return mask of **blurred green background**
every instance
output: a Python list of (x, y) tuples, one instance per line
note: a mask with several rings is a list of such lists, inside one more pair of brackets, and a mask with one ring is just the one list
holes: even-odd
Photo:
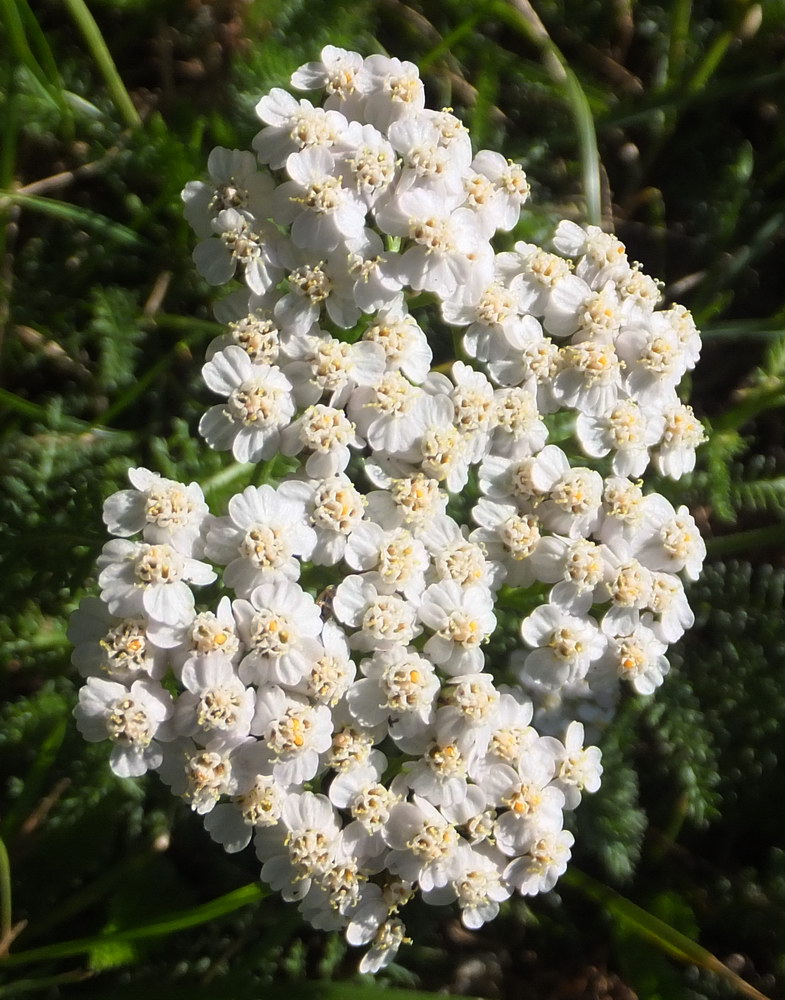
[[(0, 0), (0, 747), (0, 997), (127, 998), (411, 998), (448, 994), (515, 1000), (614, 1000), (785, 996), (785, 785), (779, 761), (785, 760), (785, 462), (782, 414), (785, 403), (785, 0), (673, 0), (411, 0), (88, 0), (9, 0)], [(144, 464), (173, 479), (206, 481), (213, 505), (239, 487), (228, 457), (201, 447), (194, 428), (208, 400), (199, 375), (203, 349), (216, 332), (209, 306), (215, 294), (196, 275), (178, 193), (186, 181), (202, 176), (213, 145), (247, 148), (259, 125), (252, 110), (259, 97), (328, 44), (415, 60), (423, 69), (430, 107), (455, 107), (479, 147), (495, 148), (524, 164), (534, 191), (514, 238), (543, 240), (562, 216), (613, 227), (648, 272), (665, 280), (665, 295), (692, 308), (706, 341), (691, 393), (710, 434), (693, 477), (669, 488), (671, 497), (690, 504), (709, 542), (709, 562), (690, 592), (697, 627), (670, 653), (674, 668), (654, 698), (629, 698), (603, 740), (605, 783), (578, 811), (574, 866), (552, 894), (508, 903), (494, 923), (470, 934), (450, 912), (423, 907), (406, 919), (414, 944), (374, 980), (355, 974), (357, 958), (339, 939), (304, 928), (295, 909), (263, 895), (253, 854), (226, 856), (156, 778), (126, 782), (110, 774), (105, 745), (85, 745), (70, 720), (78, 683), (65, 634), (68, 613), (95, 584), (93, 565), (104, 539), (101, 501), (124, 484), (127, 466)]]

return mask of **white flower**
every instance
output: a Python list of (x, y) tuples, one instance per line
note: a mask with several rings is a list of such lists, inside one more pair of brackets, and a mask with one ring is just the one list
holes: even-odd
[(554, 739), (556, 755), (556, 771), (553, 784), (563, 792), (565, 799), (564, 808), (568, 810), (576, 808), (580, 802), (582, 792), (595, 793), (599, 788), (602, 771), (601, 752), (596, 746), (584, 747), (584, 726), (579, 722), (573, 720), (567, 728), (563, 744)]
[(292, 74), (291, 85), (297, 90), (312, 90), (323, 87), (328, 95), (325, 101), (325, 108), (359, 113), (360, 109), (359, 102), (363, 96), (361, 88), (361, 71), (363, 67), (363, 60), (360, 54), (327, 44), (321, 51), (319, 61), (310, 62), (302, 66)]
[(104, 602), (95, 597), (88, 596), (83, 599), (70, 618), (67, 635), (74, 648), (70, 659), (84, 677), (96, 676), (127, 683), (147, 677), (160, 681), (166, 670), (166, 651), (152, 641), (143, 618), (118, 618), (110, 614)]
[(561, 829), (565, 799), (563, 792), (551, 783), (556, 771), (556, 760), (551, 743), (547, 738), (529, 740), (513, 766), (501, 763), (490, 765), (484, 771), (482, 783), (489, 802), (505, 809), (496, 820), (494, 834), (499, 847), (508, 857), (520, 853), (537, 833), (545, 829), (556, 830)]
[(556, 399), (564, 405), (574, 408), (591, 417), (600, 417), (610, 413), (617, 401), (622, 382), (622, 371), (620, 362), (612, 344), (598, 339), (585, 339), (562, 348), (560, 370), (554, 379), (553, 392)]
[(376, 651), (373, 656), (362, 661), (360, 666), (364, 676), (356, 681), (347, 695), (347, 705), (352, 715), (361, 725), (373, 727), (389, 721), (391, 735), (403, 749), (418, 744), (416, 752), (420, 752), (420, 745), (427, 743), (430, 724), (434, 717), (434, 702), (441, 686), (433, 665), (413, 649), (401, 646)]
[(381, 238), (373, 231), (366, 228), (360, 237), (347, 239), (345, 247), (339, 246), (328, 258), (330, 268), (344, 294), (348, 293), (358, 309), (364, 313), (372, 313), (377, 310), (386, 308), (400, 300), (402, 282), (398, 272), (398, 258), (396, 253), (385, 250)]
[(347, 185), (352, 185), (359, 196), (368, 207), (373, 207), (391, 186), (399, 173), (395, 152), (392, 146), (382, 134), (372, 124), (363, 124), (356, 122), (349, 122), (349, 127), (340, 138), (337, 149), (333, 149), (342, 170), (347, 170), (345, 174)]
[(451, 886), (461, 910), (461, 921), (469, 930), (477, 930), (485, 923), (495, 918), (498, 914), (501, 902), (509, 898), (512, 889), (502, 883), (501, 876), (507, 861), (499, 852), (484, 846), (479, 849), (466, 845), (460, 849), (459, 856), (460, 871), (457, 877), (453, 879)]
[(374, 384), (357, 388), (353, 393), (348, 405), (349, 413), (362, 435), (374, 450), (395, 453), (405, 452), (425, 430), (427, 396), (423, 389), (411, 383), (401, 373), (392, 371), (384, 373)]
[(396, 151), (402, 155), (403, 168), (395, 190), (398, 195), (413, 189), (429, 191), (438, 196), (443, 196), (457, 204), (461, 199), (463, 187), (463, 176), (471, 159), (471, 146), (469, 142), (453, 143), (447, 148), (441, 142), (441, 134), (435, 123), (424, 115), (407, 117), (392, 124), (388, 133), (389, 140)]
[(608, 411), (597, 416), (590, 416), (585, 413), (579, 413), (576, 423), (576, 436), (584, 452), (593, 457), (602, 457), (610, 451), (614, 451), (612, 466), (614, 473), (620, 476), (641, 476), (649, 464), (649, 449), (660, 440), (663, 430), (663, 419), (660, 414), (643, 410), (634, 399), (619, 399)]
[(425, 101), (424, 89), (417, 66), (410, 62), (375, 54), (364, 59), (363, 68), (359, 77), (360, 85), (368, 94), (363, 115), (377, 128), (385, 132), (392, 122), (415, 114), (423, 109)]
[(481, 269), (490, 281), (493, 265), (493, 253), (482, 231), (476, 215), (468, 209), (455, 208), (441, 196), (419, 189), (410, 189), (386, 205), (383, 212), (377, 211), (377, 221), (382, 229), (392, 235), (409, 237), (413, 244), (402, 254), (399, 274), (413, 289), (433, 292), (443, 300), (449, 297), (468, 280), (472, 268)]
[(583, 229), (571, 221), (563, 220), (558, 225), (554, 236), (553, 243), (558, 252), (572, 258), (583, 257), (578, 266), (580, 276), (590, 282), (599, 274), (619, 273), (625, 275), (629, 269), (625, 245), (613, 235), (605, 233), (597, 226), (589, 226)]
[(399, 948), (402, 943), (411, 943), (405, 935), (405, 927), (401, 920), (394, 917), (385, 921), (379, 928), (372, 940), (371, 946), (359, 963), (359, 972), (372, 974), (377, 972), (391, 963), (395, 957)]
[(603, 480), (599, 473), (584, 467), (570, 467), (569, 461), (563, 451), (554, 445), (548, 445), (535, 457), (531, 471), (531, 481), (536, 489), (548, 495), (548, 499), (541, 504), (539, 511), (543, 523), (552, 530), (570, 537), (585, 536), (597, 525), (602, 498)]
[(479, 754), (484, 754), (487, 748), (500, 700), (500, 696), (490, 675), (485, 672), (459, 675), (442, 693), (443, 704), (437, 711), (435, 722), (437, 740), (444, 745), (455, 743), (470, 763)]
[(264, 746), (260, 750), (265, 772), (269, 771), (281, 785), (302, 784), (315, 776), (319, 768), (319, 756), (330, 747), (332, 738), (332, 723), (329, 709), (322, 705), (313, 706), (304, 698), (274, 685), (263, 685), (258, 692), (256, 706), (250, 732), (261, 737)]
[(543, 421), (537, 403), (536, 386), (531, 382), (526, 385), (500, 389), (494, 393), (495, 411), (495, 425), (492, 436), (490, 450), (493, 454), (510, 458), (523, 458), (537, 453), (545, 446), (548, 435), (547, 427)]
[(445, 515), (433, 519), (430, 525), (422, 531), (421, 538), (431, 555), (432, 567), (429, 582), (438, 582), (442, 580), (453, 580), (463, 587), (479, 584), (495, 591), (504, 573), (503, 568), (499, 562), (491, 562), (487, 557), (487, 550), (479, 539), (468, 537), (468, 529), (460, 527), (452, 518)]
[(362, 447), (363, 443), (356, 433), (354, 424), (346, 417), (342, 410), (320, 404), (316, 404), (307, 408), (303, 414), (282, 433), (281, 450), (284, 455), (296, 455), (306, 448), (310, 453), (305, 463), (305, 473), (312, 478), (328, 478), (344, 471), (350, 459), (349, 444), (356, 448)]
[(219, 602), (216, 612), (207, 611), (197, 613), (183, 625), (174, 627), (150, 624), (151, 634), (155, 642), (169, 650), (175, 670), (181, 670), (185, 662), (212, 654), (219, 653), (232, 662), (236, 662), (241, 651), (241, 644), (237, 635), (229, 597), (224, 595)]
[(429, 586), (424, 593), (417, 615), (423, 623), (435, 632), (424, 645), (424, 654), (451, 676), (477, 672), (483, 669), (485, 659), (480, 645), (487, 640), (496, 626), (496, 618), (493, 612), (493, 597), (488, 589), (478, 584), (463, 588), (452, 579)]
[(531, 565), (538, 579), (544, 582), (557, 583), (550, 596), (550, 600), (568, 610), (573, 602), (587, 593), (592, 595), (592, 599), (603, 600), (606, 594), (600, 589), (603, 583), (608, 580), (617, 561), (611, 551), (605, 546), (583, 538), (571, 539), (554, 535), (542, 539), (531, 559)]
[(171, 786), (173, 792), (189, 802), (192, 810), (201, 816), (212, 810), (222, 795), (232, 795), (236, 791), (237, 781), (233, 771), (232, 754), (244, 744), (235, 741), (227, 742), (221, 738), (214, 738), (203, 748), (196, 747), (190, 739), (178, 741), (167, 745), (159, 772), (163, 781)]
[(318, 147), (291, 154), (286, 161), (286, 171), (292, 179), (276, 189), (273, 201), (273, 212), (277, 222), (291, 225), (291, 237), (296, 246), (319, 251), (331, 251), (348, 239), (357, 239), (363, 234), (366, 208), (355, 193), (341, 184), (341, 178), (334, 173), (335, 167), (333, 157), (324, 147)]
[(365, 572), (364, 578), (375, 586), (380, 593), (400, 592), (407, 599), (416, 600), (425, 588), (425, 572), (429, 565), (429, 557), (423, 542), (415, 537), (405, 528), (384, 529), (376, 523), (365, 521), (358, 525), (348, 542), (343, 558), (352, 569)]
[(104, 503), (103, 519), (111, 534), (126, 537), (142, 531), (146, 542), (168, 542), (185, 555), (199, 554), (199, 543), (209, 512), (201, 489), (197, 483), (185, 485), (159, 476), (147, 469), (142, 467), (128, 469), (128, 476), (134, 489), (120, 491), (111, 495)]
[(350, 638), (350, 645), (354, 648), (364, 650), (375, 649), (387, 649), (397, 645), (406, 645), (422, 630), (416, 623), (416, 607), (404, 599), (394, 594), (379, 593), (373, 583), (363, 576), (354, 574), (345, 578), (337, 587), (332, 604), (335, 615), (345, 624), (360, 629)]
[[(545, 307), (544, 325), (551, 335), (559, 337), (575, 335), (578, 342), (595, 341), (611, 345), (625, 319), (625, 313), (616, 288), (611, 280), (596, 291), (581, 278), (573, 274), (568, 274), (556, 283)], [(618, 361), (613, 356), (614, 370), (618, 378)]]
[(77, 726), (87, 741), (96, 742), (108, 739), (114, 743), (110, 761), (111, 768), (119, 777), (139, 777), (147, 771), (158, 767), (163, 759), (162, 749), (156, 739), (161, 726), (172, 714), (172, 701), (168, 693), (159, 685), (147, 680), (134, 680), (129, 688), (119, 683), (90, 676), (79, 692), (79, 701), (74, 711)]
[(535, 565), (530, 558), (538, 551), (542, 539), (539, 518), (533, 514), (518, 513), (516, 506), (496, 502), (481, 497), (472, 511), (472, 517), (479, 526), (468, 537), (484, 547), (488, 559), (504, 568), (505, 572), (504, 580), (511, 586), (529, 586), (536, 577)]
[(213, 309), (216, 321), (228, 325), (227, 333), (219, 335), (209, 343), (205, 353), (206, 360), (210, 361), (217, 353), (232, 345), (241, 347), (255, 364), (276, 364), (287, 340), (287, 333), (281, 329), (274, 318), (274, 306), (280, 296), (275, 289), (261, 295), (241, 289), (231, 293), (214, 305)]
[(468, 480), (471, 452), (469, 443), (454, 422), (454, 407), (448, 394), (436, 393), (425, 396), (423, 408), (423, 432), (413, 448), (404, 455), (410, 461), (418, 463), (424, 474), (443, 484), (447, 490), (453, 493), (461, 492)]
[(273, 286), (280, 277), (278, 249), (280, 238), (277, 232), (269, 223), (256, 220), (248, 211), (228, 208), (222, 211), (212, 220), (211, 227), (215, 235), (203, 240), (194, 249), (193, 258), (199, 272), (211, 285), (225, 284), (233, 277), (238, 267), (242, 269), (243, 277), (250, 290), (261, 295)]
[(368, 386), (376, 382), (383, 373), (385, 366), (384, 353), (378, 345), (365, 342), (351, 344), (340, 341), (325, 334), (305, 336), (298, 341), (299, 349), (294, 361), (286, 365), (286, 374), (291, 381), (299, 406), (318, 402), (327, 393), (329, 406), (342, 408), (358, 385)]
[(236, 460), (242, 462), (256, 462), (272, 457), (279, 449), (282, 430), (289, 424), (294, 414), (295, 406), (291, 396), (292, 385), (278, 367), (253, 363), (246, 352), (238, 346), (228, 346), (203, 367), (203, 376), (209, 388), (218, 394), (228, 397), (225, 405), (211, 407), (200, 420), (199, 430), (212, 449), (223, 450), (231, 449)]
[(684, 504), (675, 510), (665, 498), (653, 493), (644, 502), (645, 509), (644, 522), (635, 538), (634, 549), (643, 564), (653, 570), (675, 573), (683, 570), (690, 580), (698, 579), (706, 553), (706, 547), (693, 517)]
[(526, 675), (548, 689), (556, 689), (565, 683), (574, 681), (585, 676), (591, 662), (595, 660), (603, 653), (606, 641), (593, 619), (589, 616), (578, 617), (553, 604), (546, 604), (539, 607), (522, 622), (521, 633), (524, 640), (534, 651), (526, 657), (523, 670)]
[(350, 656), (348, 643), (342, 629), (334, 622), (328, 621), (323, 624), (321, 639), (324, 650), (315, 661), (310, 664), (310, 668), (296, 689), (315, 702), (332, 707), (336, 706), (353, 687), (356, 673), (356, 667)]
[(492, 182), (496, 196), (493, 203), (487, 210), (495, 229), (507, 232), (514, 228), (518, 220), (521, 207), (529, 197), (530, 189), (525, 173), (520, 165), (504, 158), (499, 154), (490, 150), (480, 150), (472, 161), (471, 168)]
[(467, 780), (467, 765), (459, 747), (455, 742), (441, 743), (433, 740), (426, 748), (421, 758), (408, 766), (405, 772), (406, 782), (414, 793), (422, 797), (434, 805), (452, 807), (464, 801), (468, 791)]
[(676, 642), (694, 623), (694, 615), (689, 606), (682, 582), (676, 577), (666, 572), (655, 572), (652, 576), (652, 595), (650, 603), (651, 617), (646, 613), (643, 622), (649, 626), (660, 641), (670, 644)]
[(411, 883), (418, 882), (422, 890), (427, 891), (447, 885), (460, 871), (457, 852), (459, 847), (466, 843), (458, 834), (455, 828), (437, 808), (425, 799), (415, 795), (412, 802), (399, 803), (394, 806), (384, 832), (385, 841), (391, 849), (387, 861), (388, 869)]
[(123, 617), (140, 617), (144, 615), (165, 625), (183, 624), (193, 613), (194, 599), (187, 582), (202, 585), (215, 581), (216, 575), (206, 563), (184, 556), (167, 543), (154, 544), (136, 543), (123, 539), (115, 539), (105, 544), (97, 562), (100, 571), (98, 583), (101, 588), (101, 597), (106, 603), (111, 614)]
[(620, 359), (626, 364), (624, 379), (626, 391), (642, 404), (660, 405), (671, 398), (673, 391), (686, 371), (686, 357), (680, 341), (673, 327), (663, 318), (664, 314), (654, 313), (647, 327), (636, 327), (623, 330), (616, 341), (616, 349)]
[(279, 488), (282, 495), (291, 497), (304, 505), (307, 521), (312, 526), (316, 536), (316, 543), (310, 556), (311, 561), (319, 565), (334, 565), (343, 558), (347, 544), (354, 531), (363, 523), (366, 499), (344, 473), (323, 479), (306, 481), (293, 479), (284, 481)]
[(212, 236), (212, 220), (223, 210), (232, 208), (249, 212), (251, 216), (265, 218), (269, 215), (268, 203), (274, 187), (274, 182), (270, 176), (259, 171), (256, 157), (251, 152), (215, 147), (209, 155), (207, 165), (212, 183), (196, 181), (187, 183), (180, 196), (185, 203), (184, 214), (186, 219), (200, 238)]
[(387, 369), (394, 371), (398, 370), (411, 381), (418, 384), (424, 380), (428, 373), (432, 359), (432, 352), (425, 335), (412, 315), (405, 311), (403, 298), (401, 297), (378, 313), (373, 324), (364, 331), (363, 340), (380, 345), (385, 353)]
[(240, 676), (246, 683), (296, 685), (307, 675), (313, 663), (323, 655), (324, 650), (319, 638), (322, 628), (321, 612), (312, 597), (290, 580), (281, 578), (257, 587), (252, 591), (250, 601), (238, 600), (232, 604), (239, 630), (248, 651), (239, 668)]
[(570, 849), (574, 842), (574, 837), (568, 830), (546, 831), (528, 848), (526, 853), (509, 863), (503, 873), (504, 880), (523, 895), (533, 895), (551, 890), (560, 876), (564, 873), (571, 855)]
[(221, 737), (227, 740), (242, 739), (248, 735), (255, 706), (255, 694), (243, 684), (237, 676), (230, 660), (219, 654), (212, 654), (205, 657), (187, 662), (182, 670), (181, 681), (186, 690), (177, 700), (174, 719), (174, 727), (178, 735), (199, 738), (206, 742), (213, 737)]
[(484, 785), (484, 777), (488, 770), (501, 763), (515, 767), (523, 752), (538, 739), (536, 731), (531, 725), (533, 710), (532, 703), (518, 692), (514, 695), (508, 692), (502, 692), (490, 726), (491, 731), (489, 736), (485, 755), (475, 758), (470, 765), (470, 776), (481, 785)]
[(331, 148), (345, 130), (348, 124), (344, 115), (334, 110), (325, 110), (314, 106), (307, 100), (297, 100), (281, 88), (274, 88), (258, 102), (256, 109), (258, 116), (269, 126), (258, 133), (253, 142), (253, 146), (261, 161), (276, 169), (283, 167), (292, 152), (315, 147)]
[(616, 635), (617, 629), (612, 622), (608, 624), (603, 619), (602, 628), (609, 635), (607, 649), (597, 666), (611, 669), (620, 678), (630, 683), (639, 694), (650, 695), (659, 686), (670, 669), (670, 665), (665, 655), (667, 644), (658, 640), (650, 628), (640, 624), (635, 625), (628, 635)]
[(386, 527), (406, 526), (416, 536), (434, 517), (445, 512), (448, 496), (440, 490), (438, 481), (421, 473), (411, 476), (391, 477), (369, 463), (365, 467), (366, 473), (375, 485), (384, 486), (383, 490), (372, 491), (367, 497), (369, 517)]
[(262, 862), (262, 879), (281, 893), (284, 899), (289, 901), (302, 899), (307, 893), (313, 880), (332, 866), (340, 841), (340, 824), (336, 813), (326, 796), (306, 792), (289, 794), (283, 806), (280, 823), (272, 828), (258, 830), (255, 837), (256, 854)]
[(229, 803), (219, 803), (205, 815), (204, 826), (214, 841), (222, 845), (229, 854), (243, 850), (249, 843), (256, 828), (275, 826), (280, 820), (288, 792), (270, 776), (257, 773), (257, 756), (253, 751), (254, 744), (250, 746), (251, 753), (245, 753), (250, 747), (246, 743), (233, 756), (233, 767), (236, 778), (236, 797)]
[[(519, 512), (531, 513), (544, 497), (545, 491), (536, 484), (533, 474), (536, 459), (530, 456), (512, 459), (491, 454), (484, 459), (479, 468), (479, 483), (481, 491), (492, 501), (512, 501)], [(542, 452), (548, 452), (547, 446)]]
[(662, 437), (655, 452), (654, 463), (659, 472), (673, 479), (677, 479), (693, 470), (695, 466), (695, 452), (698, 446), (706, 440), (706, 435), (702, 425), (695, 417), (692, 407), (675, 400), (663, 409), (664, 425)]
[(215, 518), (208, 534), (206, 550), (212, 560), (227, 567), (224, 573), (224, 581), (245, 597), (258, 585), (278, 576), (294, 579), (299, 575), (300, 567), (297, 557), (308, 559), (316, 543), (315, 531), (304, 522), (304, 506), (281, 490), (264, 485), (259, 487), (250, 486), (230, 499), (228, 505), (229, 517)]
[(562, 258), (548, 252), (533, 244), (518, 242), (514, 247), (518, 260), (518, 267), (530, 297), (529, 308), (532, 314), (539, 317), (544, 315), (551, 297), (560, 283), (571, 275), (570, 263)]
[(496, 423), (496, 413), (494, 392), (493, 387), (486, 377), (462, 362), (456, 362), (452, 367), (452, 375), (455, 385), (450, 394), (454, 408), (454, 423), (466, 443), (469, 461), (473, 463), (479, 462), (486, 455), (490, 435)]

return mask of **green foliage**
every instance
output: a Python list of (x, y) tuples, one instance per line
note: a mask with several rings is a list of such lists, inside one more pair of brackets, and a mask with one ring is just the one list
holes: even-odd
[(603, 779), (600, 793), (585, 797), (577, 814), (577, 850), (579, 859), (584, 854), (600, 867), (604, 876), (616, 884), (627, 882), (632, 878), (638, 863), (648, 820), (640, 804), (638, 775), (629, 751), (639, 714), (637, 707), (630, 703), (617, 716), (605, 732), (601, 741), (603, 769)]
[[(785, 142), (780, 60), (784, 0), (764, 0), (759, 30), (750, 19), (758, 5), (707, 0), (666, 4), (534, 0), (551, 43), (536, 44), (512, 5), (495, 1), (256, 0), (182, 4), (172, 0), (87, 0), (122, 87), (59, 0), (0, 0), (4, 49), (0, 59), (0, 330), (2, 488), (0, 492), (1, 834), (10, 851), (14, 920), (28, 920), (10, 953), (67, 945), (7, 974), (0, 996), (189, 998), (202, 996), (417, 997), (459, 988), (457, 949), (479, 964), (483, 994), (503, 997), (586, 996), (591, 969), (650, 998), (728, 996), (716, 978), (685, 972), (616, 920), (606, 926), (576, 889), (507, 907), (503, 919), (471, 936), (431, 909), (421, 917), (428, 946), (411, 950), (375, 984), (354, 977), (354, 959), (339, 939), (302, 931), (296, 909), (253, 896), (259, 867), (251, 853), (226, 857), (157, 781), (119, 781), (107, 769), (105, 746), (85, 744), (72, 724), (76, 680), (65, 634), (68, 613), (94, 585), (94, 560), (105, 538), (100, 506), (133, 465), (145, 464), (170, 477), (204, 482), (214, 511), (242, 486), (279, 475), (286, 466), (244, 467), (201, 447), (194, 428), (209, 399), (197, 375), (206, 345), (218, 331), (208, 318), (215, 293), (195, 276), (179, 193), (185, 182), (204, 174), (207, 151), (215, 144), (247, 147), (257, 128), (255, 101), (328, 43), (420, 61), (432, 104), (452, 105), (470, 126), (476, 142), (523, 162), (533, 187), (532, 207), (509, 238), (544, 242), (557, 217), (585, 218), (589, 185), (600, 179), (602, 213), (648, 270), (666, 278), (666, 293), (691, 306), (708, 333), (705, 359), (695, 374), (693, 397), (711, 432), (693, 479), (669, 487), (673, 503), (691, 502), (720, 543), (745, 555), (752, 529), (760, 562), (713, 563), (689, 593), (699, 621), (672, 654), (673, 670), (653, 699), (630, 699), (602, 738), (605, 772), (601, 793), (586, 797), (576, 815), (579, 861), (671, 926), (723, 955), (737, 954), (742, 975), (767, 994), (785, 977), (785, 862), (770, 845), (781, 836), (779, 762), (785, 758), (783, 575), (780, 565), (785, 486), (782, 468), (785, 345), (781, 285)], [(500, 665), (516, 645), (521, 595), (504, 591), (490, 655)], [(543, 60), (543, 49), (562, 54), (574, 76), (570, 90)], [(129, 129), (133, 111), (117, 112), (126, 90), (144, 123)], [(592, 158), (595, 127), (602, 170)]]

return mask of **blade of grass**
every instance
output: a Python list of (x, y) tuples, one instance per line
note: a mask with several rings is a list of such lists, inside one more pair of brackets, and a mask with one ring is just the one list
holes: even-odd
[(84, 0), (63, 0), (84, 38), (90, 52), (107, 85), (113, 100), (126, 125), (132, 129), (141, 126), (141, 119), (120, 76), (111, 54), (100, 30)]
[(669, 42), (667, 74), (667, 86), (672, 87), (679, 84), (683, 76), (687, 44), (692, 13), (692, 0), (675, 0), (671, 17), (671, 28)]
[(176, 912), (151, 923), (117, 932), (91, 936), (44, 946), (0, 958), (0, 969), (85, 954), (100, 946), (119, 944), (160, 937), (206, 923), (264, 899), (269, 891), (259, 883), (251, 883), (202, 905)]
[(56, 986), (81, 982), (93, 975), (91, 971), (82, 969), (42, 978), (19, 980), (13, 983), (0, 987), (0, 1000), (11, 997), (15, 997), (30, 993), (40, 992)]
[(709, 951), (659, 918), (649, 913), (609, 887), (593, 879), (574, 867), (570, 867), (562, 878), (563, 882), (575, 887), (600, 904), (602, 908), (627, 927), (674, 959), (701, 967), (719, 976), (740, 993), (756, 1000), (769, 1000), (765, 996), (731, 970)]
[(12, 914), (12, 887), (9, 856), (4, 841), (0, 837), (0, 940), (6, 942), (10, 939), (13, 927)]
[(20, 8), (15, 0), (0, 0), (0, 10), (5, 27), (9, 48), (21, 65), (25, 67), (40, 94), (62, 112), (65, 121), (71, 121), (71, 113), (58, 87), (53, 85), (33, 52), (28, 40)]
[(14, 838), (19, 827), (38, 801), (47, 775), (56, 759), (68, 728), (69, 719), (61, 718), (57, 722), (37, 750), (35, 759), (24, 780), (22, 791), (4, 817), (1, 828), (3, 837), (9, 841)]
[(495, 0), (478, 4), (478, 9), (449, 32), (423, 57), (418, 61), (422, 72), (429, 67), (445, 53), (451, 53), (456, 42), (471, 32), (479, 21), (486, 17), (489, 9)]
[(31, 49), (35, 48), (38, 62), (62, 113), (68, 137), (72, 139), (74, 132), (72, 107), (54, 56), (44, 33), (41, 28), (35, 15), (26, 0), (16, 0), (17, 9), (24, 24), (24, 29), (29, 40)]
[(143, 242), (140, 237), (129, 228), (102, 215), (62, 201), (31, 195), (26, 195), (10, 190), (0, 190), (0, 207), (6, 202), (66, 220), (96, 231), (103, 236), (110, 236), (122, 244), (140, 246)]
[(590, 224), (600, 226), (602, 222), (601, 183), (600, 160), (593, 117), (588, 99), (579, 81), (528, 0), (510, 0), (511, 6), (504, 2), (496, 5), (495, 11), (539, 48), (543, 56), (543, 61), (553, 81), (563, 92), (572, 113), (576, 128), (582, 168), (584, 195), (586, 206), (586, 219)]

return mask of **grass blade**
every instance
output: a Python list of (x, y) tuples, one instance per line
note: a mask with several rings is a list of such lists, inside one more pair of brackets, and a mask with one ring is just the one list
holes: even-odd
[(113, 100), (127, 126), (131, 128), (137, 128), (142, 124), (141, 119), (120, 76), (101, 32), (91, 13), (83, 0), (64, 0), (65, 4), (82, 34), (90, 52), (108, 87)]
[(68, 221), (96, 231), (103, 236), (108, 236), (123, 244), (139, 246), (143, 243), (140, 237), (130, 229), (100, 214), (76, 206), (69, 203), (33, 195), (27, 195), (7, 190), (0, 190), (0, 206), (5, 201)]
[(601, 168), (594, 121), (589, 102), (578, 78), (570, 68), (565, 58), (548, 33), (545, 27), (528, 0), (511, 0), (511, 7), (505, 1), (497, 5), (497, 13), (514, 26), (542, 51), (544, 63), (553, 82), (562, 89), (572, 112), (576, 127), (582, 167), (583, 184), (586, 207), (586, 219), (590, 224), (600, 226), (602, 222), (601, 187)]
[(570, 867), (563, 877), (564, 882), (578, 889), (601, 905), (603, 909), (624, 925), (674, 959), (698, 966), (714, 973), (731, 985), (740, 993), (755, 1000), (769, 1000), (766, 996), (745, 981), (725, 965), (713, 954), (691, 939), (662, 920), (643, 909), (614, 890), (584, 874), (574, 867)]
[(205, 904), (171, 914), (151, 923), (117, 932), (92, 936), (40, 947), (0, 958), (0, 969), (89, 953), (97, 947), (116, 945), (163, 936), (206, 923), (263, 899), (269, 892), (259, 883), (251, 883)]

